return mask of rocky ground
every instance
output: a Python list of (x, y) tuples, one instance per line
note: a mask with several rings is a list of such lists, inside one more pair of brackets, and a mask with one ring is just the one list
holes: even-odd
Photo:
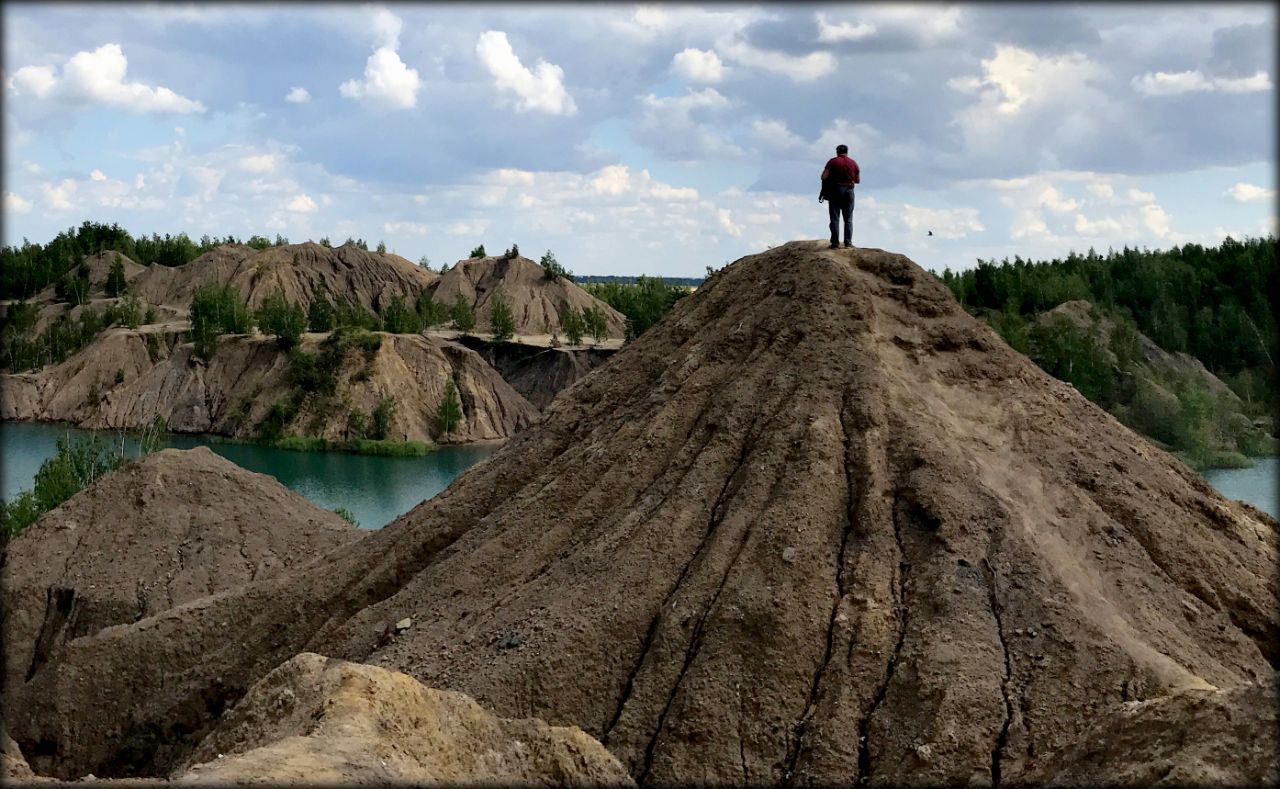
[[(793, 242), (728, 265), (635, 342), (552, 401), (541, 419), (438, 496), (343, 550), (151, 618), (68, 641), (10, 696), (8, 729), (38, 774), (166, 775), (190, 762), (230, 707), (300, 651), (401, 671), (430, 687), (465, 693), (496, 715), (578, 727), (601, 742), (638, 783), (1015, 783), (1047, 775), (1060, 782), (1100, 774), (1076, 748), (1106, 747), (1105, 720), (1134, 738), (1128, 747), (1179, 763), (1169, 775), (1211, 775), (1236, 783), (1276, 772), (1272, 756), (1224, 758), (1269, 720), (1254, 701), (1278, 665), (1277, 521), (1221, 497), (1195, 473), (1038, 368), (961, 309), (937, 280), (902, 256), (871, 249), (829, 251), (822, 242)], [(1221, 692), (1226, 715), (1175, 712), (1125, 717), (1130, 704)], [(1178, 752), (1161, 745), (1172, 732), (1204, 743)], [(1105, 780), (1140, 782), (1147, 773), (1118, 766)]]

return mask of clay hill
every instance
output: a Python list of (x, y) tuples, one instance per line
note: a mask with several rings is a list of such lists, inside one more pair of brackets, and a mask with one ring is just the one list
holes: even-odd
[[(161, 415), (175, 432), (208, 432), (237, 437), (253, 437), (274, 409), (283, 416), (282, 432), (340, 440), (352, 438), (352, 413), (359, 411), (366, 425), (383, 397), (395, 397), (396, 405), (386, 437), (395, 440), (458, 442), (506, 438), (538, 418), (538, 412), (474, 351), (444, 339), (419, 335), (365, 334), (377, 348), (357, 347), (341, 335), (305, 334), (300, 348), (318, 362), (305, 378), (334, 377), (334, 390), (328, 394), (300, 379), (289, 358), (269, 336), (224, 336), (208, 363), (195, 357), (191, 343), (180, 343), (174, 333), (114, 328), (62, 363), (31, 373), (0, 375), (0, 418), (68, 422), (87, 428), (139, 428)], [(448, 435), (441, 433), (435, 417), (449, 379), (457, 386), (463, 413), (462, 422)]]
[(522, 343), (494, 343), (475, 336), (460, 336), (455, 341), (476, 351), (518, 392), (539, 409), (544, 409), (562, 391), (603, 363), (615, 353), (614, 349), (598, 348), (548, 348)]
[(187, 451), (165, 450), (143, 457), (100, 479), (48, 513), (3, 547), (2, 599), (6, 688), (15, 688), (63, 642), (113, 625), (135, 622), (184, 603), (264, 577), (355, 541), (362, 533), (334, 513), (320, 509), (268, 476), (247, 471), (203, 447)]
[[(542, 419), (431, 499), (377, 532), (318, 560), (139, 622), (69, 641), (11, 696), (8, 730), (38, 773), (57, 776), (165, 775), (191, 758), (222, 715), (272, 670), (304, 651), (404, 672), (431, 687), (468, 694), (499, 717), (538, 717), (554, 726), (576, 725), (602, 742), (638, 783), (1017, 783), (1088, 739), (1091, 726), (1125, 706), (1199, 690), (1243, 693), (1275, 672), (1280, 615), (1274, 578), (1278, 523), (1255, 509), (1223, 499), (1199, 476), (1017, 353), (959, 307), (941, 282), (900, 255), (869, 249), (830, 251), (814, 240), (786, 244), (722, 268), (649, 331), (551, 402)], [(1230, 751), (1240, 728), (1186, 729), (1209, 717), (1174, 718), (1172, 728)], [(388, 626), (404, 618), (414, 626), (388, 637)], [(1197, 746), (1178, 757), (1194, 760), (1213, 750)]]
[(625, 316), (563, 276), (549, 279), (544, 269), (532, 260), (523, 257), (489, 256), (458, 261), (432, 288), (432, 299), (440, 304), (452, 305), (460, 293), (475, 309), (478, 327), (487, 330), (492, 311), (492, 295), (499, 287), (513, 312), (516, 335), (542, 335), (548, 333), (547, 326), (559, 333), (561, 315), (569, 306), (580, 311), (596, 306), (606, 315), (606, 335), (610, 338), (623, 338)]
[(279, 288), (288, 301), (308, 305), (318, 296), (323, 296), (332, 303), (343, 302), (354, 304), (376, 312), (398, 295), (412, 305), (421, 291), (435, 282), (438, 275), (394, 254), (366, 251), (351, 242), (335, 249), (311, 242), (258, 249), (234, 244), (217, 247), (184, 265), (175, 267), (152, 265), (129, 284), (146, 303), (189, 308), (193, 292), (202, 285), (214, 282), (231, 284), (245, 297), (251, 307), (257, 308), (265, 298)]

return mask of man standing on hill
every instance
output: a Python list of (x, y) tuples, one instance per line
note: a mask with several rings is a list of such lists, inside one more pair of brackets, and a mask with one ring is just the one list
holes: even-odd
[(836, 149), (837, 155), (827, 162), (821, 176), (822, 182), (820, 202), (824, 199), (828, 202), (830, 237), (830, 248), (839, 248), (839, 221), (842, 214), (844, 223), (843, 244), (845, 248), (851, 248), (851, 220), (854, 203), (854, 185), (860, 182), (860, 170), (856, 161), (847, 156), (848, 146), (840, 143)]

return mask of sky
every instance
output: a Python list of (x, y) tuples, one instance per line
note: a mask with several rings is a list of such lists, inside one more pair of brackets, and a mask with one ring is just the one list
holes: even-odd
[(494, 254), (514, 244), (534, 260), (549, 250), (574, 273), (691, 276), (789, 240), (827, 238), (827, 207), (817, 202), (820, 171), (838, 143), (846, 143), (862, 171), (854, 215), (854, 244), (900, 252), (933, 271), (970, 269), (978, 259), (1049, 258), (1125, 246), (1150, 249), (1276, 234), (1276, 12), (1273, 4), (655, 4), (29, 4), (3, 5), (3, 242), (42, 242), (85, 220), (117, 222), (134, 234), (283, 235), (291, 241), (360, 238), (436, 268), (465, 257), (478, 243)]

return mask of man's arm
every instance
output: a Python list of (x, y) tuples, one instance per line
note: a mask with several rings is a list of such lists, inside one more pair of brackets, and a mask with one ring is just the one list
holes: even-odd
[(827, 168), (824, 168), (820, 177), (824, 181), (828, 179), (829, 171)]
[(853, 180), (854, 184), (860, 183), (860, 169), (856, 161), (853, 161)]

